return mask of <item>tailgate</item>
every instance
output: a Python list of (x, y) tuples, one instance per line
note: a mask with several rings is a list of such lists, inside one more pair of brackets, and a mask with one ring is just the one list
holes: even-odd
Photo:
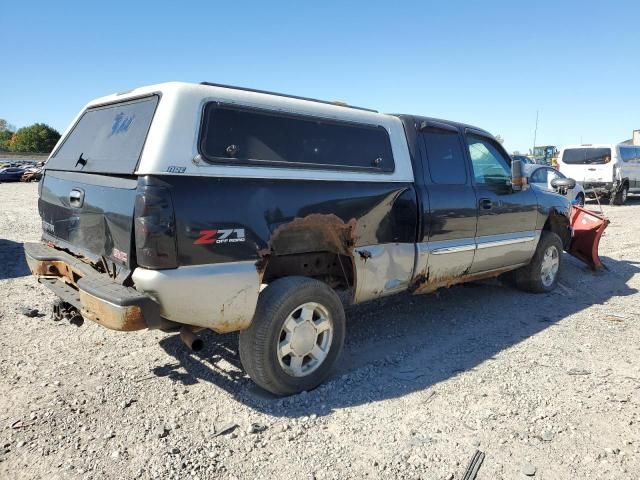
[(88, 257), (103, 257), (121, 266), (132, 269), (133, 220), (137, 182), (136, 171), (159, 99), (156, 94), (129, 100), (101, 105), (85, 109), (69, 132), (56, 147), (47, 163), (41, 186), (39, 209), (46, 238), (63, 241), (62, 247)]
[(39, 211), (46, 236), (63, 241), (68, 245), (60, 245), (82, 255), (91, 254), (97, 257), (105, 257), (111, 261), (129, 269), (133, 268), (131, 254), (133, 239), (133, 217), (136, 193), (137, 179), (68, 172), (48, 171), (44, 177), (39, 202)]

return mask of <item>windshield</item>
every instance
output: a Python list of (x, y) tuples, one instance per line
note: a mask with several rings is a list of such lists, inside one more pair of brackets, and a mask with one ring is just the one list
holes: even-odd
[(562, 161), (566, 164), (607, 164), (611, 159), (611, 148), (573, 148), (571, 149), (566, 149), (563, 154)]
[(82, 115), (61, 146), (54, 154), (47, 165), (48, 168), (58, 170), (73, 170), (96, 173), (134, 173), (158, 102), (158, 95), (146, 98), (87, 109)]
[(520, 161), (524, 164), (533, 164), (533, 161), (529, 158), (525, 156), (521, 155), (513, 155), (511, 159)]

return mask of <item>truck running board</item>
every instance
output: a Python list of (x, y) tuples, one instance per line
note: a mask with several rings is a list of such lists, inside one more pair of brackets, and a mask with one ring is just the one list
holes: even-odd
[(567, 252), (584, 262), (594, 271), (605, 267), (602, 263), (598, 254), (598, 249), (600, 240), (604, 231), (610, 222), (603, 214), (587, 210), (581, 207), (575, 205), (572, 207), (571, 222), (573, 233), (571, 242)]

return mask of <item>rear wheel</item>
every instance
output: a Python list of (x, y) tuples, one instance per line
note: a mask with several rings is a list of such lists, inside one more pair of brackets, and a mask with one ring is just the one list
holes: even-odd
[(323, 282), (305, 277), (287, 277), (273, 282), (261, 293), (253, 322), (249, 328), (240, 333), (239, 351), (243, 367), (256, 384), (277, 395), (288, 395), (315, 388), (326, 378), (342, 349), (345, 333), (345, 316), (341, 301), (334, 291)]
[(534, 256), (529, 264), (513, 272), (513, 278), (517, 287), (522, 290), (537, 293), (547, 293), (551, 291), (556, 287), (558, 275), (562, 261), (562, 254), (563, 246), (560, 237), (555, 233), (548, 231), (543, 231)]
[(625, 183), (621, 188), (618, 189), (615, 193), (611, 195), (610, 200), (611, 205), (622, 205), (626, 202), (628, 194), (628, 187)]

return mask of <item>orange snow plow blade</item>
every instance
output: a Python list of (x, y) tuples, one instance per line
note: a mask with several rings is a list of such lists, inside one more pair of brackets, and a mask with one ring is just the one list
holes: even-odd
[(584, 209), (584, 208), (574, 205), (572, 208), (571, 219), (571, 225), (573, 230), (573, 234), (568, 251), (572, 255), (589, 265), (591, 269), (596, 270), (604, 267), (598, 255), (598, 248), (600, 240), (604, 231), (610, 222), (603, 214)]

